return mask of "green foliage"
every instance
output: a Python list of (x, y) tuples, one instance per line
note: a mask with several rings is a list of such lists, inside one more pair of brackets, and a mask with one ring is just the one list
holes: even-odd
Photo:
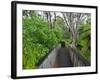
[(59, 27), (55, 27), (54, 29), (50, 29), (47, 22), (44, 21), (40, 16), (36, 16), (35, 12), (32, 16), (32, 18), (25, 17), (27, 18), (23, 19), (23, 69), (29, 69), (36, 68), (40, 65), (38, 65), (41, 60), (48, 54), (49, 50), (53, 48), (59, 43), (63, 36), (62, 33), (63, 35), (63, 30)]
[(89, 61), (90, 61), (90, 45), (91, 47), (90, 42), (91, 42), (90, 37), (91, 36), (90, 33), (90, 24), (83, 24), (80, 26), (79, 33), (79, 38), (77, 42), (77, 47), (80, 52), (81, 54), (82, 52), (83, 57)]
[(58, 16), (56, 17), (55, 26), (64, 28), (65, 26), (65, 24), (63, 18), (62, 18)]
[[(38, 68), (39, 65), (42, 60), (49, 54), (49, 50), (53, 49), (54, 48), (58, 45), (60, 41), (64, 41), (67, 45), (68, 46), (70, 46), (72, 42), (72, 38), (70, 37), (72, 37), (71, 33), (67, 27), (66, 26), (64, 22), (63, 18), (62, 18), (58, 16), (56, 17), (56, 21), (52, 22), (53, 26), (51, 29), (50, 26), (48, 22), (43, 19), (41, 15), (40, 16), (34, 11), (35, 12), (31, 12), (31, 16), (30, 19), (27, 15), (22, 21), (24, 22), (22, 22), (23, 26), (23, 69), (31, 69)], [(83, 24), (80, 26), (78, 31), (79, 35), (79, 39), (77, 41), (77, 48), (80, 53), (82, 53), (82, 56), (88, 60), (89, 62), (90, 60), (90, 41), (91, 43), (90, 38), (90, 22), (87, 22), (87, 24)]]
[(57, 29), (58, 33), (60, 32), (59, 31), (62, 31), (62, 32), (63, 33), (58, 35), (59, 38), (59, 35), (63, 35), (61, 41), (64, 41), (67, 45), (68, 47), (70, 45), (72, 41), (71, 38), (71, 33), (69, 32), (67, 27), (66, 26), (62, 17), (57, 16), (56, 18), (55, 25), (57, 28), (59, 28), (61, 29), (58, 31), (58, 29)]

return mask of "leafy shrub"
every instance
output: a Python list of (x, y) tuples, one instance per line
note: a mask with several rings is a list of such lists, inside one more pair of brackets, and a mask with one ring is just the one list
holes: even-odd
[(25, 17), (27, 18), (23, 19), (23, 69), (29, 69), (36, 68), (40, 65), (38, 64), (40, 60), (41, 61), (45, 56), (46, 55), (48, 54), (49, 50), (53, 48), (59, 43), (63, 36), (62, 37), (63, 31), (60, 27), (56, 27), (53, 29), (51, 29), (48, 25), (48, 23), (43, 20), (40, 16), (35, 16), (37, 15), (33, 14), (32, 18)]
[(90, 46), (91, 46), (90, 43), (91, 42), (90, 37), (91, 36), (90, 33), (90, 24), (83, 24), (80, 26), (79, 33), (79, 38), (77, 42), (77, 47), (80, 52), (81, 54), (82, 52), (83, 57), (89, 61), (90, 61), (90, 52), (91, 54), (90, 49), (91, 51)]

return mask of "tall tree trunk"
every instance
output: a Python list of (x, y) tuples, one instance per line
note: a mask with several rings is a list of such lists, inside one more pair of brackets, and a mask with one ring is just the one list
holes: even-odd
[(56, 25), (56, 12), (54, 12), (54, 16), (53, 27), (57, 26)]
[(49, 23), (49, 27), (52, 28), (52, 25), (51, 14), (52, 13), (48, 12), (48, 15), (49, 19), (48, 17), (49, 21), (48, 19)]
[(77, 35), (78, 35), (77, 32), (74, 31), (74, 33), (72, 33), (72, 45), (75, 49), (76, 47)]
[(73, 13), (69, 13), (67, 17), (66, 16), (67, 13), (62, 13), (64, 18), (64, 20), (66, 24), (67, 25), (70, 32), (71, 32), (72, 44), (73, 47), (76, 48), (76, 43), (77, 39), (78, 35), (77, 37), (78, 34), (76, 30), (75, 25), (73, 19), (74, 21), (73, 17)]
[(45, 11), (44, 13), (46, 17), (48, 24), (49, 22), (49, 27), (52, 28), (52, 25), (51, 14), (49, 11)]

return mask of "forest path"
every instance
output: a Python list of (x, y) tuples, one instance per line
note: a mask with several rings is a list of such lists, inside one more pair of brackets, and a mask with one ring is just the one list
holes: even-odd
[(62, 45), (58, 45), (55, 49), (54, 47), (54, 51), (53, 49), (49, 55), (48, 55), (39, 67), (40, 68), (53, 68), (56, 67), (54, 68), (61, 67), (73, 67), (73, 65), (70, 58), (70, 54), (69, 51), (70, 47), (68, 47), (63, 44)]
[(71, 60), (69, 54), (69, 49), (66, 47), (62, 47), (57, 51), (56, 60), (54, 66), (55, 67), (72, 67), (73, 65), (71, 62)]
[(90, 61), (89, 63), (86, 59), (85, 60), (83, 56), (81, 56), (81, 54), (77, 52), (74, 48), (66, 46), (63, 42), (62, 44), (55, 48), (53, 48), (55, 49), (51, 51), (51, 52), (45, 59), (39, 67), (40, 68), (52, 68), (67, 67), (82, 66), (90, 66)]

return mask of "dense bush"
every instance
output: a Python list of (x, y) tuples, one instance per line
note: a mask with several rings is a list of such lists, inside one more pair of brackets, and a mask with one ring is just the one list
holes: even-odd
[(63, 36), (62, 37), (63, 31), (60, 27), (56, 27), (52, 29), (48, 26), (48, 22), (45, 22), (40, 16), (36, 16), (35, 13), (32, 17), (32, 18), (25, 17), (27, 18), (23, 19), (23, 67), (24, 69), (28, 69), (37, 68), (38, 66), (39, 61), (41, 61), (45, 56), (46, 55), (48, 54), (49, 50), (53, 48), (59, 43)]
[(90, 37), (91, 39), (90, 30), (90, 24), (83, 24), (80, 26), (79, 33), (79, 38), (77, 42), (77, 47), (80, 52), (83, 56), (83, 57), (89, 61), (90, 61), (90, 56), (91, 54), (90, 55), (91, 51), (90, 53), (91, 49), (90, 48), (91, 44), (90, 46), (91, 42)]

